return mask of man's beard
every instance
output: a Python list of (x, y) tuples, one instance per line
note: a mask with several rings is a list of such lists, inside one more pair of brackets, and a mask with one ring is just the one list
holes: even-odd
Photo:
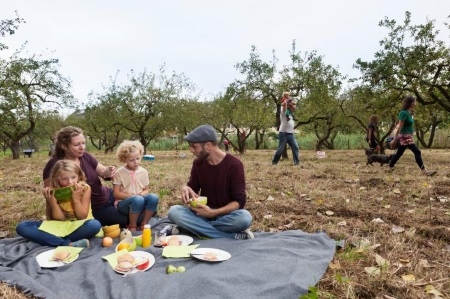
[(197, 156), (200, 160), (205, 160), (209, 157), (209, 153), (205, 151), (204, 147), (202, 150)]

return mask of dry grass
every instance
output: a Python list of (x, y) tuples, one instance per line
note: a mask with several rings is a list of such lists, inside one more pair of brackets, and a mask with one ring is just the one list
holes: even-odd
[[(331, 238), (345, 241), (345, 246), (336, 253), (334, 260), (318, 285), (319, 298), (433, 298), (425, 292), (425, 285), (430, 285), (443, 294), (442, 298), (450, 298), (450, 171), (449, 166), (450, 154), (449, 150), (423, 150), (423, 157), (428, 169), (438, 171), (437, 176), (430, 178), (422, 176), (411, 153), (407, 151), (397, 165), (394, 173), (386, 173), (383, 167), (366, 165), (363, 150), (353, 151), (328, 151), (326, 159), (318, 159), (313, 151), (301, 151), (301, 167), (293, 167), (291, 161), (282, 161), (274, 167), (270, 162), (273, 151), (249, 151), (241, 157), (246, 169), (248, 200), (247, 207), (254, 216), (253, 231), (275, 231), (298, 229), (308, 232), (326, 231)], [(44, 202), (40, 192), (42, 184), (41, 171), (48, 157), (43, 153), (39, 153), (31, 158), (21, 158), (18, 162), (4, 157), (0, 169), (0, 208), (2, 212), (0, 230), (7, 231), (9, 238), (13, 236), (16, 223), (24, 219), (39, 219), (44, 213)], [(188, 158), (181, 160), (176, 152), (154, 152), (156, 162), (145, 162), (143, 166), (150, 171), (152, 189), (163, 195), (160, 206), (160, 215), (165, 215), (169, 206), (179, 201), (179, 189), (187, 180), (193, 156), (186, 152)], [(0, 297), (25, 298), (17, 291), (2, 284), (0, 288)], [(117, 163), (114, 156), (98, 153), (97, 158), (105, 164)], [(370, 275), (365, 271), (365, 267), (376, 267), (381, 270), (379, 275)], [(377, 255), (387, 260), (389, 264), (377, 260)], [(392, 232), (397, 227), (404, 228), (403, 232)], [(406, 275), (414, 275), (414, 280), (410, 281)], [(379, 217), (383, 223), (373, 222)]]

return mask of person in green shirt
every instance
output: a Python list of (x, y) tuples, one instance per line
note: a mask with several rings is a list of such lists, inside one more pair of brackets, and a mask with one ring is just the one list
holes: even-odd
[(399, 143), (398, 149), (390, 161), (388, 171), (392, 171), (394, 166), (403, 154), (407, 148), (411, 150), (415, 156), (415, 160), (424, 175), (431, 176), (435, 175), (437, 171), (427, 171), (424, 166), (420, 150), (414, 143), (413, 135), (414, 131), (414, 120), (412, 114), (414, 110), (416, 103), (416, 99), (412, 96), (406, 96), (402, 102), (402, 106), (401, 110), (398, 115), (398, 123), (397, 127), (398, 129), (391, 143), (395, 143), (398, 139)]

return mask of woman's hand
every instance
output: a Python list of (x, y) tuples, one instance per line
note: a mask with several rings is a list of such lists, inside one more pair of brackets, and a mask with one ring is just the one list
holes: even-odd
[(116, 166), (112, 165), (110, 166), (106, 166), (104, 169), (103, 174), (103, 178), (105, 179), (109, 179), (113, 177), (116, 171)]

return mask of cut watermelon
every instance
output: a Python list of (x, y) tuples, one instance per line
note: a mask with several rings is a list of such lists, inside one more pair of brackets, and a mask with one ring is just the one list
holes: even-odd
[(54, 190), (54, 195), (58, 202), (67, 202), (71, 200), (72, 196), (72, 187), (68, 186), (68, 187), (59, 188)]

